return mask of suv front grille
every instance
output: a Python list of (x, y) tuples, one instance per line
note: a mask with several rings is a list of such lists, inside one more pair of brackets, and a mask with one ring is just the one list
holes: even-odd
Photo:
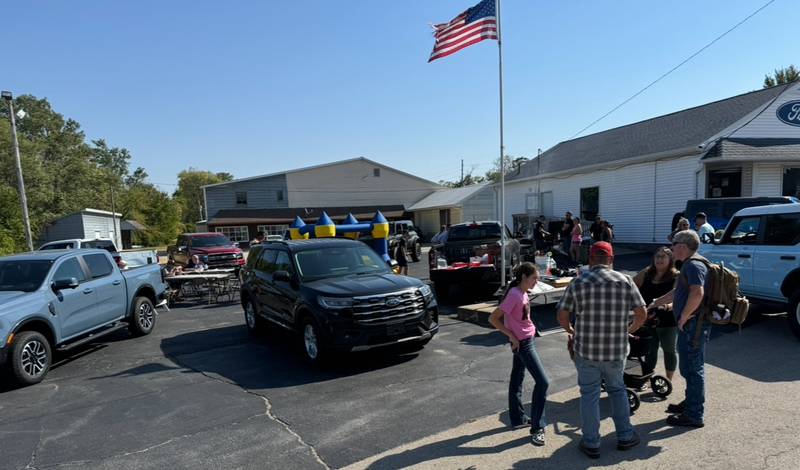
[(354, 297), (353, 302), (353, 317), (355, 322), (364, 325), (377, 325), (415, 318), (423, 314), (425, 310), (425, 301), (418, 289), (372, 296)]
[(235, 254), (215, 254), (213, 255), (208, 255), (208, 265), (221, 264), (233, 264), (236, 258)]

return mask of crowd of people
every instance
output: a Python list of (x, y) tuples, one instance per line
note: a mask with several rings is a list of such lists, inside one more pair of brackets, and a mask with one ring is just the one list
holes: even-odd
[[(639, 444), (640, 438), (630, 420), (630, 407), (624, 380), (624, 371), (629, 341), (645, 323), (655, 325), (644, 368), (655, 371), (660, 349), (663, 353), (666, 377), (671, 380), (678, 369), (686, 383), (685, 400), (668, 405), (666, 424), (672, 426), (703, 427), (705, 391), (704, 370), (704, 353), (710, 325), (702, 322), (697, 328), (697, 319), (703, 298), (708, 269), (696, 254), (701, 243), (699, 233), (707, 221), (698, 217), (695, 231), (682, 221), (677, 226), (683, 229), (670, 234), (671, 246), (658, 249), (647, 267), (633, 277), (613, 270), (614, 249), (609, 241), (614, 234), (607, 234), (608, 223), (598, 216), (590, 228), (589, 269), (582, 272), (567, 287), (557, 307), (558, 322), (568, 334), (567, 348), (574, 362), (578, 377), (582, 436), (578, 448), (591, 459), (600, 457), (600, 420), (599, 399), (602, 388), (609, 394), (618, 450), (628, 450)], [(509, 418), (512, 427), (530, 426), (531, 443), (538, 446), (545, 445), (548, 374), (535, 346), (536, 329), (532, 319), (527, 293), (539, 281), (539, 270), (534, 264), (526, 262), (517, 266), (514, 278), (499, 305), (490, 316), (490, 323), (508, 337), (513, 358), (508, 393)], [(581, 221), (567, 212), (561, 240), (571, 248), (584, 242), (573, 235), (582, 233)], [(522, 404), (522, 386), (526, 369), (535, 382), (530, 417), (526, 416)], [(539, 219), (535, 233), (542, 229), (543, 219)]]

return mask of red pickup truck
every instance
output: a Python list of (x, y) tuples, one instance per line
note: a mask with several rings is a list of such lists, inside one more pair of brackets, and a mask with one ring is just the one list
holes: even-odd
[(176, 245), (168, 247), (168, 256), (179, 265), (188, 265), (192, 256), (196, 255), (207, 265), (211, 268), (221, 268), (240, 267), (246, 263), (241, 249), (227, 237), (220, 233), (208, 233), (187, 233), (179, 236)]

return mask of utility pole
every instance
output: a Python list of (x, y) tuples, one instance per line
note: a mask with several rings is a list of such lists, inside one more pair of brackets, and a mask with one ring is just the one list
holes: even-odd
[(460, 181), (463, 185), (464, 177), (464, 161), (462, 157), (461, 162), (461, 176)]
[(115, 207), (115, 196), (114, 189), (112, 186), (111, 191), (111, 198), (112, 216), (114, 231), (114, 244), (118, 250), (122, 249), (118, 234), (117, 227), (117, 221)]
[(15, 156), (15, 161), (18, 180), (18, 187), (25, 231), (26, 240), (29, 251), (33, 251), (33, 247), (29, 216), (23, 176), (19, 148), (16, 126), (15, 116), (12, 98), (12, 93), (8, 91), (2, 91), (2, 98), (8, 102), (12, 132), (12, 138)]

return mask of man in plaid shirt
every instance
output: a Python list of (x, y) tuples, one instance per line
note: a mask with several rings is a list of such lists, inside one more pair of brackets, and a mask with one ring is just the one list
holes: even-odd
[[(628, 335), (639, 329), (646, 320), (645, 303), (631, 277), (613, 270), (613, 248), (608, 242), (599, 242), (592, 245), (589, 258), (590, 270), (583, 273), (568, 286), (557, 308), (559, 322), (574, 341), (575, 362), (577, 370), (581, 396), (580, 405), (583, 437), (580, 443), (580, 450), (593, 459), (600, 457), (599, 412), (599, 399), (602, 380), (611, 401), (613, 418), (617, 435), (617, 449), (629, 450), (640, 442), (631, 425), (628, 399), (623, 378), (624, 365), (628, 350)], [(575, 326), (570, 322), (571, 318), (575, 318)], [(631, 325), (631, 312), (634, 317)]]

